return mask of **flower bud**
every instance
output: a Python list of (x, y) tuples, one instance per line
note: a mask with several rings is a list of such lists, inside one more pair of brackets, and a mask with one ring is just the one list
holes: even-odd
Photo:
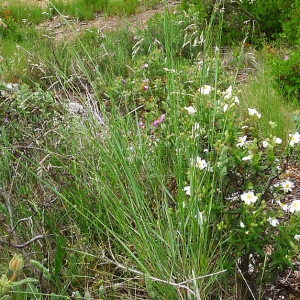
[(9, 290), (9, 283), (10, 283), (7, 277), (8, 276), (4, 274), (4, 276), (3, 274), (0, 280), (0, 295), (4, 294), (5, 293)]
[(24, 262), (21, 254), (17, 255), (18, 254), (14, 254), (13, 258), (9, 263), (9, 269), (16, 273), (20, 273), (22, 270), (24, 266)]

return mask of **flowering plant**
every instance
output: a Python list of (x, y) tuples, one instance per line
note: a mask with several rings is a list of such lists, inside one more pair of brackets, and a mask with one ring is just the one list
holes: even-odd
[[(295, 184), (290, 180), (280, 180), (280, 174), (285, 170), (280, 158), (282, 151), (282, 139), (272, 135), (264, 138), (259, 131), (258, 120), (264, 117), (254, 108), (248, 108), (248, 119), (241, 123), (240, 118), (241, 112), (237, 96), (231, 87), (224, 92), (218, 91), (219, 100), (214, 102), (202, 92), (201, 99), (202, 107), (193, 107), (192, 117), (190, 112), (191, 108), (186, 110), (184, 123), (190, 122), (191, 134), (185, 149), (190, 162), (188, 174), (189, 178), (184, 189), (187, 197), (195, 198), (203, 216), (207, 215), (218, 224), (217, 227), (220, 232), (220, 238), (226, 240), (231, 246), (235, 260), (229, 263), (229, 268), (233, 268), (237, 262), (242, 272), (246, 273), (255, 280), (265, 280), (275, 276), (285, 266), (292, 266), (292, 259), (297, 248), (297, 241), (295, 237), (299, 232), (296, 227), (300, 225), (295, 216), (300, 212), (300, 200), (296, 199), (283, 204), (286, 195), (292, 193)], [(294, 151), (300, 140), (299, 132), (289, 134), (290, 139), (286, 147)], [(215, 114), (214, 123), (207, 121), (212, 110)], [(188, 153), (194, 153), (191, 158)]]
[[(24, 263), (22, 255), (20, 255), (14, 254), (13, 258), (12, 259), (9, 263), (9, 268), (13, 273), (9, 280), (6, 274), (3, 274), (0, 280), (0, 296), (6, 294), (10, 289), (29, 283), (39, 282), (37, 280), (29, 277), (18, 281), (16, 280), (22, 271), (24, 266)], [(9, 299), (7, 295), (5, 299)]]

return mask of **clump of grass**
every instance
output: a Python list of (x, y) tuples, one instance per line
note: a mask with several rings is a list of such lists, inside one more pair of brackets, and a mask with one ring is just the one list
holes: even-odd
[(22, 4), (18, 3), (20, 4), (12, 4), (0, 11), (0, 14), (2, 18), (7, 19), (11, 18), (12, 19), (17, 23), (21, 25), (27, 24), (27, 23), (35, 25), (40, 23), (46, 19), (45, 15), (45, 11), (46, 10), (41, 7), (37, 6), (30, 6)]
[(245, 114), (248, 114), (247, 108), (255, 107), (262, 115), (262, 117), (259, 121), (259, 125), (263, 133), (267, 133), (271, 131), (277, 136), (287, 141), (288, 137), (287, 133), (292, 131), (295, 126), (295, 124), (292, 118), (292, 113), (295, 109), (293, 105), (287, 101), (287, 99), (275, 89), (272, 83), (273, 79), (268, 76), (262, 66), (253, 76), (249, 76), (247, 84), (241, 87), (242, 92), (241, 95), (241, 102), (245, 110)]
[(73, 1), (63, 2), (59, 1), (55, 1), (52, 3), (56, 11), (61, 13), (67, 15), (74, 17), (81, 21), (94, 19), (96, 13), (102, 13), (112, 15), (118, 15), (123, 16), (130, 15), (136, 12), (138, 7), (141, 6), (137, 0), (122, 0), (118, 1), (98, 0), (75, 0)]
[(109, 2), (105, 11), (107, 13), (110, 15), (131, 15), (135, 13), (136, 12), (139, 5), (139, 1), (137, 0), (114, 0)]

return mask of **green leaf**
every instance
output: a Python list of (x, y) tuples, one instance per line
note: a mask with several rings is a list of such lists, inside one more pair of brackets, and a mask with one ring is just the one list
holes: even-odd
[(45, 267), (39, 262), (34, 260), (30, 260), (30, 263), (35, 267), (41, 272), (43, 273), (44, 278), (48, 279), (46, 280), (51, 280), (52, 278), (50, 273), (48, 269)]
[(10, 283), (10, 286), (14, 287), (19, 286), (25, 284), (31, 283), (35, 283), (39, 281), (37, 279), (28, 277), (29, 278), (25, 278), (25, 279)]
[(65, 239), (61, 236), (57, 236), (56, 241), (56, 252), (54, 260), (55, 275), (57, 276), (61, 270), (64, 258), (65, 258), (65, 252), (64, 248), (66, 244), (65, 241)]

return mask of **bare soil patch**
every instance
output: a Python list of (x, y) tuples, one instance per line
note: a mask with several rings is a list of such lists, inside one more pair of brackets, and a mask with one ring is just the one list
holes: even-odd
[[(58, 41), (65, 39), (68, 40), (72, 40), (77, 34), (85, 31), (92, 28), (96, 28), (100, 34), (105, 32), (110, 31), (116, 30), (124, 26), (135, 28), (142, 27), (146, 26), (148, 20), (156, 14), (162, 14), (164, 10), (164, 5), (161, 3), (155, 6), (154, 8), (148, 9), (145, 7), (141, 7), (138, 12), (133, 15), (125, 17), (113, 16), (107, 16), (103, 14), (97, 14), (94, 20), (83, 22), (67, 16), (56, 16), (51, 20), (44, 22), (36, 27), (38, 30), (42, 31), (44, 30), (49, 37), (53, 38)], [(179, 2), (167, 1), (167, 7), (168, 11), (172, 11)]]

